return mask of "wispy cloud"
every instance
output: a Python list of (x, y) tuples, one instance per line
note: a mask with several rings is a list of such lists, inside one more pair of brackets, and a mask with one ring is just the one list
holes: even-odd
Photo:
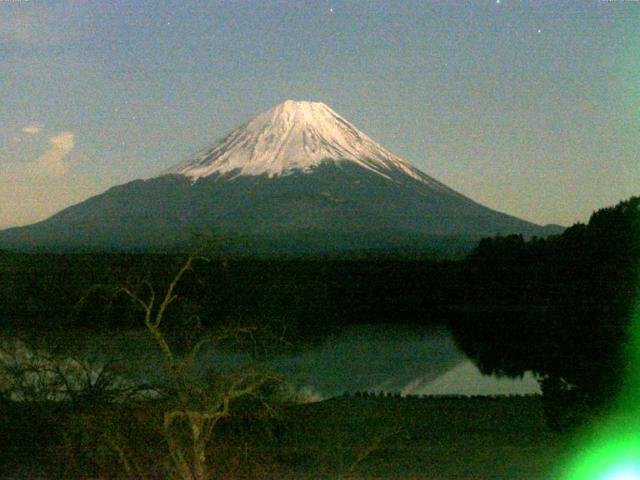
[(75, 147), (76, 139), (73, 132), (64, 131), (49, 138), (46, 150), (33, 155), (29, 161), (20, 161), (14, 156), (0, 156), (0, 229), (18, 225), (24, 225), (45, 219), (63, 208), (94, 195), (107, 187), (109, 182), (102, 178), (74, 172), (71, 167), (79, 157), (79, 152), (74, 152), (74, 161), (69, 161), (69, 154)]
[(49, 139), (49, 149), (42, 154), (39, 158), (30, 164), (30, 166), (34, 172), (42, 175), (59, 177), (65, 175), (74, 162), (68, 160), (68, 156), (75, 145), (74, 133), (65, 131)]
[(29, 134), (36, 134), (40, 132), (41, 130), (41, 126), (36, 124), (32, 125), (26, 126), (22, 128), (22, 132)]

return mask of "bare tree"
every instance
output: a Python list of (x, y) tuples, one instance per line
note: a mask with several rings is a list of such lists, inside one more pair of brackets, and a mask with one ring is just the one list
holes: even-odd
[[(169, 340), (161, 328), (168, 308), (178, 299), (176, 288), (186, 274), (193, 269), (194, 261), (210, 262), (208, 257), (193, 255), (188, 257), (163, 293), (159, 295), (151, 283), (145, 280), (141, 286), (146, 293), (140, 293), (126, 286), (118, 287), (117, 293), (124, 293), (144, 311), (144, 324), (162, 351), (166, 369), (170, 376), (175, 390), (175, 404), (163, 413), (163, 433), (168, 447), (171, 464), (171, 476), (181, 480), (200, 480), (211, 478), (213, 470), (207, 459), (207, 446), (219, 421), (231, 415), (231, 403), (239, 398), (250, 396), (260, 399), (259, 391), (266, 383), (279, 381), (278, 377), (262, 372), (252, 372), (236, 375), (219, 375), (215, 385), (199, 385), (188, 377), (188, 369), (197, 359), (198, 354), (205, 345), (244, 335), (252, 337), (257, 327), (237, 327), (225, 329), (203, 336), (193, 344), (185, 355), (176, 355)], [(121, 448), (117, 450), (124, 467), (131, 474), (131, 463), (126, 458)]]

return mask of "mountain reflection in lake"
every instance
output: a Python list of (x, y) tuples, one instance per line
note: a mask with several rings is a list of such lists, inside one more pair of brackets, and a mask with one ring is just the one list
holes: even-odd
[[(341, 329), (298, 351), (273, 355), (259, 363), (258, 368), (279, 374), (288, 382), (305, 392), (307, 400), (320, 400), (350, 392), (387, 392), (422, 395), (460, 394), (467, 395), (523, 394), (539, 393), (539, 387), (533, 376), (529, 374), (522, 379), (502, 379), (481, 375), (477, 368), (459, 351), (449, 331), (444, 328), (413, 328), (391, 325), (360, 325)], [(62, 337), (45, 342), (41, 338), (35, 342), (41, 349), (52, 350), (56, 355), (81, 357), (95, 363), (116, 361), (130, 380), (142, 382), (163, 382), (166, 377), (161, 367), (163, 358), (159, 350), (145, 331), (104, 333), (68, 332)], [(203, 374), (210, 367), (222, 370), (239, 368), (243, 365), (256, 365), (249, 354), (213, 346), (202, 350), (195, 375)]]
[(415, 394), (420, 395), (458, 394), (469, 395), (524, 394), (540, 392), (538, 384), (533, 376), (529, 374), (522, 379), (501, 379), (483, 375), (460, 351), (455, 344), (452, 335), (444, 328), (432, 328), (420, 331), (398, 326), (353, 326), (311, 349), (295, 355), (277, 356), (271, 362), (272, 368), (297, 385), (310, 387), (321, 399), (335, 396), (344, 392), (369, 391), (399, 392), (403, 395)]

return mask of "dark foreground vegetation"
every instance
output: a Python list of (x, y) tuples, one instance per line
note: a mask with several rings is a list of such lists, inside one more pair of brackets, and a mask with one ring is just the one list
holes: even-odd
[[(15, 458), (42, 459), (51, 476), (75, 478), (82, 476), (152, 478), (171, 472), (175, 478), (288, 478), (349, 475), (424, 476), (425, 468), (431, 478), (544, 478), (548, 452), (555, 449), (548, 430), (572, 429), (606, 410), (620, 390), (629, 364), (629, 331), (638, 292), (640, 257), (640, 198), (634, 198), (594, 213), (587, 225), (577, 224), (556, 237), (526, 240), (518, 235), (483, 240), (465, 260), (454, 261), (366, 256), (362, 258), (275, 260), (236, 258), (189, 258), (178, 255), (58, 255), (1, 253), (0, 317), (7, 327), (119, 329), (145, 327), (161, 348), (173, 385), (155, 400), (116, 402), (101, 389), (100, 377), (87, 377), (88, 396), (74, 394), (60, 402), (0, 394), (0, 431), (10, 434), (9, 448), (2, 449), (3, 463)], [(316, 336), (338, 325), (375, 322), (449, 325), (463, 351), (486, 373), (515, 376), (531, 370), (540, 377), (542, 399), (425, 400), (359, 397), (337, 399), (316, 405), (294, 406), (288, 398), (273, 398), (281, 382), (263, 371), (231, 377), (219, 371), (203, 386), (187, 380), (181, 354), (197, 354), (202, 326), (222, 332), (214, 341), (225, 341), (231, 331), (261, 342), (276, 338), (289, 346), (302, 342), (310, 331)], [(483, 477), (481, 464), (490, 458), (505, 458)], [(269, 334), (256, 340), (266, 325)]]
[[(544, 422), (539, 396), (457, 398), (451, 397), (401, 398), (370, 396), (347, 396), (313, 404), (281, 406), (273, 415), (259, 414), (260, 409), (249, 405), (238, 406), (236, 414), (219, 425), (217, 434), (206, 448), (211, 467), (206, 478), (286, 479), (311, 478), (339, 478), (528, 479), (548, 479), (555, 464), (568, 449), (567, 438), (549, 431)], [(1, 404), (0, 429), (14, 440), (3, 449), (0, 460), (4, 472), (22, 472), (25, 478), (167, 478), (165, 468), (169, 461), (162, 431), (162, 405), (147, 402), (106, 408), (78, 407), (73, 405)], [(122, 463), (125, 455), (129, 465)]]

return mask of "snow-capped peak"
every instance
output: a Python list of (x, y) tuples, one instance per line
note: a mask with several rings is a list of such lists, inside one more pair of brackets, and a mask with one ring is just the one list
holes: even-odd
[(352, 162), (387, 178), (390, 171), (399, 170), (424, 183), (430, 183), (432, 179), (389, 152), (356, 128), (349, 122), (323, 103), (315, 102), (286, 100), (234, 130), (222, 139), (184, 162), (168, 169), (162, 174), (178, 174), (190, 177), (192, 181), (215, 174), (248, 175), (259, 175), (266, 174), (270, 177), (284, 175), (295, 171), (310, 172), (322, 162)]

